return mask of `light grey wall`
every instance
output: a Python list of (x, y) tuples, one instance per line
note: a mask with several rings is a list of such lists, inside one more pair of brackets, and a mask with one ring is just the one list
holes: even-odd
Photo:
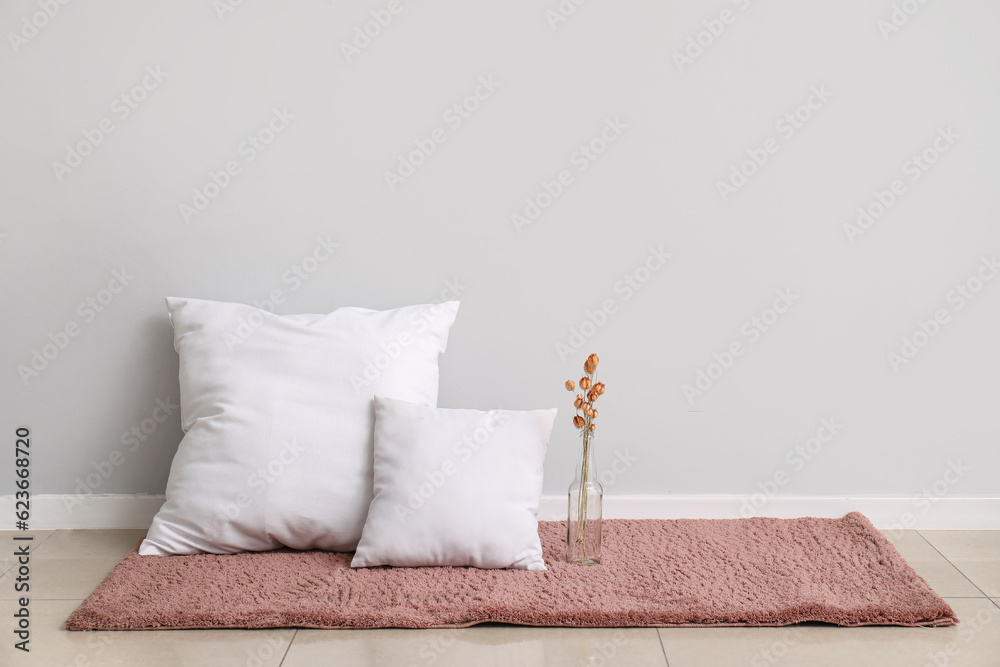
[[(384, 308), (435, 300), (455, 282), (463, 305), (442, 367), (442, 407), (563, 408), (548, 456), (546, 493), (560, 493), (569, 481), (577, 446), (562, 382), (577, 375), (587, 352), (599, 352), (608, 389), (599, 418), (601, 468), (619, 461), (609, 494), (750, 494), (768, 486), (792, 495), (997, 494), (1000, 280), (986, 281), (970, 301), (955, 286), (988, 275), (1000, 249), (998, 169), (1000, 90), (999, 4), (986, 0), (929, 3), (872, 1), (561, 2), (243, 2), (220, 14), (223, 0), (155, 3), (10, 1), (0, 11), (6, 43), (0, 51), (2, 349), (0, 359), (0, 435), (10, 442), (19, 423), (33, 428), (35, 492), (161, 493), (180, 434), (176, 412), (159, 425), (158, 401), (177, 402), (177, 361), (163, 302), (165, 294), (255, 303), (280, 290), (282, 313), (323, 312), (344, 305)], [(445, 138), (404, 183), (391, 190), (384, 174), (429, 137)], [(867, 230), (850, 231), (859, 207), (873, 207), (897, 179), (895, 201)], [(388, 8), (399, 12), (351, 58), (342, 45)], [(526, 198), (551, 204), (518, 231), (511, 214), (526, 212)], [(891, 359), (914, 334), (923, 345), (912, 359), (894, 369)], [(318, 237), (340, 245), (327, 261), (310, 263)], [(36, 377), (17, 370), (62, 341)], [(218, 194), (208, 184), (229, 162), (238, 172)], [(701, 396), (684, 396), (702, 370), (716, 376)], [(478, 91), (477, 108), (462, 119), (448, 109)], [(182, 212), (206, 186), (214, 197), (195, 216)], [(744, 352), (727, 368), (711, 367), (735, 342)], [(97, 143), (66, 171), (67, 147)], [(926, 342), (918, 332), (937, 313), (945, 321)], [(123, 433), (145, 422), (148, 438), (122, 443)], [(782, 315), (767, 312), (780, 291), (791, 295)], [(258, 150), (243, 142), (258, 132), (272, 142)], [(923, 171), (911, 161), (925, 151), (935, 162)], [(579, 149), (592, 141), (601, 154), (590, 162)], [(3, 474), (0, 492), (12, 493), (12, 474)], [(559, 7), (577, 9), (564, 21), (553, 19)], [(296, 283), (295, 266), (317, 269)], [(843, 424), (831, 438), (822, 420)], [(734, 167), (753, 174), (730, 182)], [(559, 196), (546, 202), (544, 182)], [(582, 345), (566, 356), (558, 345)]]

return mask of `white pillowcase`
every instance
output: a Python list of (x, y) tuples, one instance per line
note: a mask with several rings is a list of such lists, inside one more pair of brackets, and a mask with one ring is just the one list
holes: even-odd
[(538, 533), (537, 511), (542, 490), (544, 458), (556, 414), (556, 409), (528, 411), (451, 409), (434, 408), (376, 395), (375, 404), (374, 498), (351, 567), (386, 566), (457, 566), (546, 570)]
[(174, 332), (174, 345), (180, 357), (180, 400), (183, 437), (171, 466), (165, 501), (141, 546), (139, 554), (154, 555), (259, 551), (282, 547), (347, 551), (356, 548), (372, 497), (373, 395), (387, 394), (429, 406), (437, 405), (439, 364), (459, 302), (376, 311), (360, 308), (340, 308), (327, 315), (278, 315), (246, 305), (168, 297), (167, 305)]

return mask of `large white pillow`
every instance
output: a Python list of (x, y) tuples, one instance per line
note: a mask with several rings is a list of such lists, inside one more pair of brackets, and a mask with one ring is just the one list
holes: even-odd
[(381, 396), (375, 396), (375, 433), (374, 496), (352, 566), (457, 566), (546, 570), (538, 533), (537, 513), (543, 482), (543, 462), (557, 410), (553, 409), (532, 411), (441, 409)]
[(259, 551), (283, 547), (347, 551), (356, 548), (372, 497), (373, 395), (379, 392), (433, 407), (438, 396), (439, 364), (459, 302), (376, 311), (360, 308), (340, 308), (327, 315), (278, 315), (245, 305), (169, 297), (166, 302), (174, 331), (174, 344), (180, 358), (180, 400), (183, 437), (171, 466), (165, 501), (141, 546), (139, 554), (154, 555)]

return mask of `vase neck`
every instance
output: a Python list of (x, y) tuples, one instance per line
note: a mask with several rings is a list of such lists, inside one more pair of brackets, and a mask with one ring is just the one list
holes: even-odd
[(597, 474), (595, 463), (596, 456), (595, 453), (596, 448), (595, 444), (596, 440), (595, 435), (591, 434), (588, 436), (581, 435), (581, 463), (583, 464), (578, 470), (582, 481), (597, 479)]

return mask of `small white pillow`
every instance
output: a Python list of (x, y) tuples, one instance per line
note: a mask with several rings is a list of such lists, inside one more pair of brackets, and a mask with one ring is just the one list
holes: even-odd
[(544, 458), (556, 414), (556, 409), (527, 411), (452, 409), (433, 408), (381, 396), (375, 396), (375, 435), (374, 496), (352, 566), (457, 566), (546, 570), (538, 533), (537, 511), (542, 490)]
[(437, 405), (438, 364), (458, 309), (458, 301), (379, 311), (342, 307), (327, 315), (278, 315), (245, 305), (168, 297), (167, 304), (180, 361), (180, 400), (183, 437), (172, 464), (164, 502), (141, 546), (139, 554), (152, 555), (261, 551), (284, 547), (346, 551), (356, 548), (372, 497), (373, 397), (377, 391), (426, 405)]

